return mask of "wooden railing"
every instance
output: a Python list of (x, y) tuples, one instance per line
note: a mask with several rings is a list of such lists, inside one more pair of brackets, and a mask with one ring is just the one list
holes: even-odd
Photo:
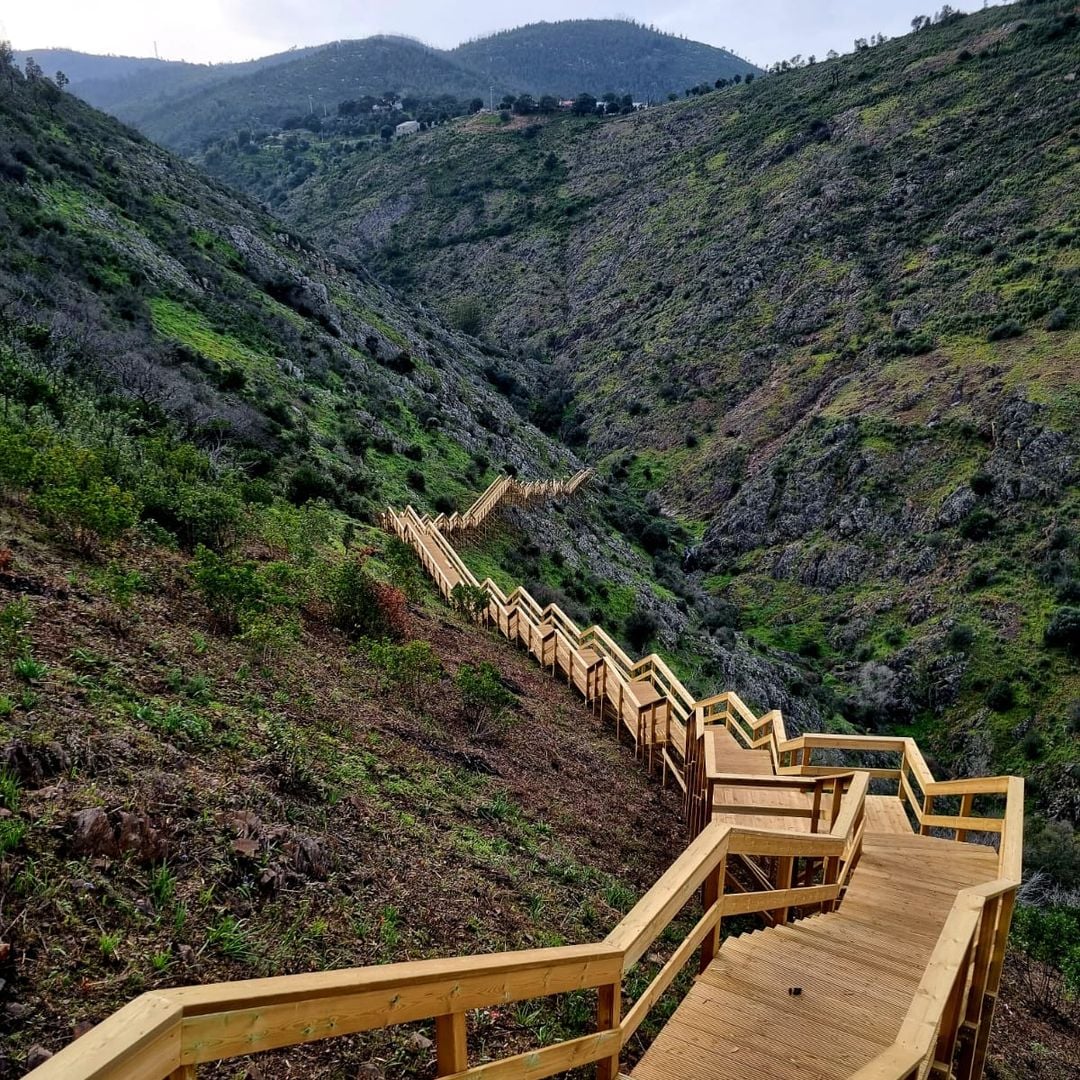
[[(603, 1080), (617, 1077), (622, 1049), (697, 950), (701, 969), (709, 964), (720, 947), (720, 919), (785, 906), (816, 906), (834, 904), (843, 885), (836, 880), (756, 893), (724, 892), (727, 855), (736, 853), (838, 859), (857, 831), (854, 811), (824, 836), (741, 829), (715, 822), (705, 828), (654, 886), (602, 942), (558, 948), (383, 965), (364, 968), (185, 987), (144, 994), (55, 1055), (31, 1074), (35, 1080), (193, 1080), (200, 1065), (418, 1021), (434, 1022), (438, 1076), (482, 1080), (547, 1077), (596, 1061)], [(597, 1031), (495, 1061), (469, 1065), (466, 1016), (470, 1011), (584, 989), (598, 990)], [(625, 979), (701, 888), (704, 912), (644, 991), (621, 1017)]]
[[(521, 642), (546, 666), (563, 673), (596, 705), (633, 730), (627, 714), (631, 683), (644, 679), (664, 697), (666, 708), (662, 734), (664, 778), (673, 777), (686, 793), (686, 816), (692, 838), (708, 834), (713, 827), (713, 787), (733, 777), (706, 777), (702, 739), (707, 725), (722, 723), (746, 749), (767, 749), (777, 775), (769, 783), (793, 782), (811, 795), (811, 830), (821, 828), (821, 799), (830, 787), (831, 824), (844, 828), (842, 849), (822, 858), (825, 884), (842, 891), (858, 858), (863, 826), (863, 803), (870, 780), (895, 783), (897, 797), (909, 810), (918, 833), (947, 832), (960, 842), (991, 833), (999, 836), (999, 880), (959, 895), (896, 1046), (858, 1075), (886, 1079), (928, 1075), (938, 1063), (950, 1060), (958, 1038), (962, 1043), (959, 1079), (980, 1076), (1020, 869), (1024, 783), (1016, 777), (936, 782), (914, 739), (809, 733), (788, 739), (782, 714), (776, 709), (759, 717), (732, 691), (696, 701), (659, 656), (651, 655), (634, 662), (599, 625), (580, 630), (555, 604), (543, 608), (520, 586), (507, 596), (491, 581), (478, 582), (440, 534), (429, 538), (446, 559), (447, 567), (431, 571), (446, 596), (453, 589), (453, 576), (486, 589), (492, 601), (485, 616), (512, 640)], [(761, 891), (761, 909), (785, 915), (790, 905), (776, 888)], [(1005, 798), (1003, 815), (977, 813), (976, 800)], [(691, 936), (711, 934), (708, 912)], [(655, 745), (658, 733), (655, 727), (636, 736)], [(420, 552), (425, 536), (413, 529), (412, 543)], [(829, 754), (830, 762), (814, 761), (815, 752)], [(879, 759), (891, 756), (899, 759), (886, 767)], [(599, 657), (591, 667), (582, 654)], [(849, 759), (875, 757), (874, 764)]]
[[(731, 691), (696, 701), (658, 655), (635, 661), (598, 625), (582, 630), (555, 605), (542, 606), (521, 587), (506, 595), (491, 579), (478, 583), (444, 534), (448, 521), (421, 517), (410, 507), (386, 515), (387, 526), (413, 547), (444, 597), (460, 583), (484, 588), (490, 601), (480, 617), (574, 684), (588, 701), (631, 731), (639, 745), (662, 746), (665, 779), (671, 774), (684, 788), (692, 838), (687, 849), (604, 941), (594, 944), (407, 963), (165, 990), (142, 995), (33, 1071), (33, 1080), (193, 1080), (198, 1065), (406, 1023), (433, 1023), (439, 1077), (536, 1080), (595, 1062), (600, 1080), (615, 1080), (627, 1042), (696, 954), (703, 969), (718, 953), (722, 918), (759, 912), (773, 923), (785, 921), (791, 911), (830, 910), (841, 902), (862, 848), (870, 783), (891, 782), (918, 832), (948, 831), (957, 842), (988, 833), (998, 839), (998, 879), (959, 893), (894, 1045), (854, 1075), (861, 1080), (907, 1080), (929, 1076), (973, 1080), (981, 1074), (1020, 871), (1024, 782), (1014, 777), (936, 782), (913, 739), (805, 733), (789, 740), (778, 710), (759, 717)], [(597, 991), (596, 1031), (492, 1062), (470, 1064), (466, 1015), (472, 1010), (579, 990)], [(793, 787), (808, 797), (808, 832), (744, 828), (714, 820), (714, 787), (740, 785)], [(776, 775), (748, 778), (705, 770), (704, 734), (721, 723), (743, 747), (770, 753)], [(703, 913), (623, 1015), (626, 979), (699, 890)], [(588, 475), (583, 472), (564, 484), (521, 485), (501, 477), (452, 527), (476, 528), (502, 500), (573, 492)], [(776, 881), (757, 875), (758, 889), (728, 888), (729, 859), (774, 861)], [(638, 704), (645, 684), (664, 702), (664, 719), (644, 722)], [(1004, 800), (1003, 815), (977, 813), (980, 803)], [(850, 761), (871, 753), (875, 763)]]

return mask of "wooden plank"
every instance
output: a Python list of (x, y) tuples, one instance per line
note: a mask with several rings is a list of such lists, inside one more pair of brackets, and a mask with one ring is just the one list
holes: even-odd
[(589, 1035), (472, 1068), (452, 1075), (448, 1080), (537, 1080), (586, 1065), (612, 1055), (621, 1047), (621, 1032), (616, 1028)]
[(755, 913), (761, 911), (773, 911), (793, 906), (811, 906), (836, 897), (837, 887), (831, 884), (813, 886), (762, 891), (726, 895), (723, 899), (723, 917)]
[(184, 1007), (180, 1058), (182, 1063), (211, 1061), (499, 1004), (608, 984), (621, 977), (622, 955), (604, 944), (419, 962), (193, 987), (171, 992)]
[(175, 1072), (181, 1065), (181, 1032), (182, 1008), (171, 993), (146, 993), (108, 1017), (84, 1035), (68, 1044), (30, 1074), (36, 1080), (158, 1080)]

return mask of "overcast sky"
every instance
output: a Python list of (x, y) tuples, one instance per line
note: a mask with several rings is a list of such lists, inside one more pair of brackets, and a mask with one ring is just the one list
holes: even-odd
[[(63, 46), (87, 52), (145, 56), (154, 54), (155, 43), (162, 58), (207, 62), (249, 59), (290, 48), (385, 32), (408, 34), (442, 47), (524, 22), (570, 18), (628, 16), (670, 32), (731, 49), (761, 65), (797, 54), (823, 56), (828, 50), (849, 51), (854, 38), (881, 32), (893, 36), (907, 31), (913, 15), (933, 13), (940, 0), (682, 0), (549, 0), (532, 7), (492, 0), (451, 3), (443, 0), (138, 0), (4, 0), (0, 6), (0, 36), (10, 39), (17, 50)], [(983, 6), (983, 0), (954, 0), (951, 6), (970, 11)]]

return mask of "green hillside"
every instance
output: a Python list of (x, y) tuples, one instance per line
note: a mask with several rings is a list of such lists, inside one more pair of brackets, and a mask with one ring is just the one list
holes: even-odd
[(447, 95), (467, 99), (488, 93), (489, 84), (447, 56), (406, 38), (375, 37), (357, 41), (345, 41), (328, 45), (300, 57), (214, 83), (193, 93), (164, 95), (160, 100), (127, 105), (123, 117), (152, 139), (187, 154), (213, 139), (233, 134), (241, 127), (280, 127), (291, 117), (334, 111), (340, 102), (368, 95), (382, 96), (389, 91), (403, 97), (432, 97)]
[(758, 70), (724, 50), (667, 35), (623, 20), (577, 20), (536, 24), (469, 42), (451, 51), (432, 49), (406, 37), (380, 36), (296, 50), (242, 63), (203, 65), (90, 55), (64, 50), (42, 50), (34, 56), (48, 76), (62, 69), (71, 80), (72, 92), (140, 129), (153, 140), (186, 154), (242, 131), (276, 130), (308, 118), (334, 117), (340, 103), (389, 95), (426, 102), (444, 98), (441, 111), (460, 116), (475, 97), (487, 101), (491, 93), (573, 96), (583, 92), (628, 94), (639, 100), (663, 99), (686, 88)]
[(579, 19), (551, 23), (539, 22), (464, 43), (451, 51), (452, 56), (496, 85), (505, 85), (537, 95), (548, 93), (570, 98), (582, 92), (628, 94), (640, 101), (665, 100), (670, 93), (682, 94), (686, 88), (759, 71), (755, 66), (725, 50), (660, 32), (627, 20), (605, 19)]
[(337, 250), (370, 260), (375, 272), (509, 351), (488, 375), (523, 410), (701, 535), (684, 557), (725, 611), (726, 630), (799, 659), (806, 671), (794, 691), (857, 723), (930, 736), (941, 756), (967, 771), (993, 766), (1027, 772), (1043, 805), (1074, 815), (1080, 805), (1080, 779), (1061, 770), (1077, 758), (1079, 679), (1073, 650), (1078, 592), (1077, 463), (1080, 410), (1080, 267), (1075, 60), (1079, 29), (1071, 5), (1049, 2), (990, 9), (843, 57), (628, 117), (602, 121), (563, 117), (508, 126), (473, 118), (355, 161), (333, 161), (291, 194), (284, 213)]

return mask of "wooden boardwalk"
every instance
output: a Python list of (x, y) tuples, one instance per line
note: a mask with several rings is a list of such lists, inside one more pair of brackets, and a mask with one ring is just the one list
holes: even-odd
[[(501, 476), (465, 513), (426, 519), (411, 508), (386, 513), (385, 525), (412, 546), (445, 598), (464, 584), (488, 599), (476, 616), (578, 690), (593, 711), (633, 744), (642, 765), (682, 790), (689, 846), (603, 942), (189, 987), (143, 994), (34, 1071), (34, 1080), (193, 1080), (200, 1065), (418, 1020), (433, 1022), (437, 1075), (455, 1080), (541, 1080), (594, 1062), (598, 1080), (618, 1080), (625, 1046), (680, 973), (695, 958), (699, 976), (629, 1075), (637, 1080), (925, 1080), (975, 1080), (982, 1075), (1014, 900), (1020, 880), (1023, 833), (1023, 781), (1013, 776), (937, 782), (913, 739), (807, 733), (790, 739), (778, 710), (757, 716), (732, 692), (696, 701), (656, 654), (633, 661), (601, 627), (578, 628), (556, 605), (541, 606), (521, 587), (505, 595), (492, 580), (477, 581), (449, 541), (449, 536), (481, 527), (500, 506), (574, 494), (589, 477), (586, 469), (567, 481), (520, 482)], [(470, 1060), (468, 1016), (472, 1011), (579, 990), (596, 990), (596, 1031), (495, 1061)], [(648, 986), (631, 998), (626, 977), (659, 949), (669, 950)], [(673, 921), (700, 897), (701, 916), (680, 943), (665, 945)], [(764, 928), (720, 940), (724, 918), (759, 915)]]

